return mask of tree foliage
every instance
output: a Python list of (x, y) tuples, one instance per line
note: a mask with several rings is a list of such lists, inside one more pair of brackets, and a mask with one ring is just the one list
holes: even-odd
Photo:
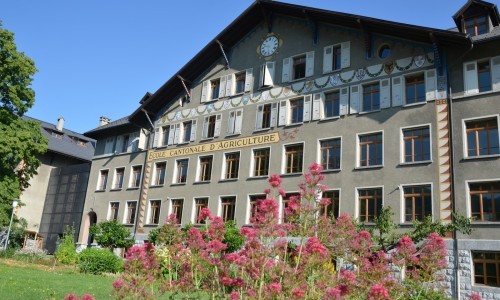
[(40, 123), (29, 120), (25, 120), (21, 118), (34, 103), (35, 97), (34, 91), (30, 88), (36, 69), (33, 61), (22, 52), (18, 52), (14, 40), (14, 34), (2, 28), (0, 23), (0, 227), (8, 224), (12, 208), (12, 199), (19, 197), (23, 190), (29, 186), (29, 180), (35, 175), (40, 163), (37, 157), (45, 152), (47, 147), (47, 141), (40, 131)]
[(130, 231), (122, 224), (115, 220), (108, 221), (104, 221), (95, 225), (91, 226), (90, 231), (97, 243), (102, 246), (110, 249), (119, 248), (127, 248), (132, 246), (134, 242), (131, 237)]

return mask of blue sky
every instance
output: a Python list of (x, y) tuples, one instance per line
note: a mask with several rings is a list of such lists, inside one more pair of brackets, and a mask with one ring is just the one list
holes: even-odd
[[(39, 71), (32, 86), (36, 93), (36, 103), (26, 115), (53, 123), (61, 116), (65, 118), (65, 127), (78, 132), (84, 132), (97, 127), (100, 116), (106, 116), (114, 120), (130, 114), (139, 106), (138, 102), (147, 91), (153, 93), (212, 39), (248, 7), (252, 4), (253, 0), (219, 0), (215, 1), (199, 0), (170, 1), (162, 0), (137, 1), (127, 0), (82, 0), (78, 1), (56, 0), (47, 1), (31, 0), (1, 0), (0, 20), (4, 23), (2, 27), (15, 33), (15, 39), (18, 49), (34, 60)], [(390, 0), (290, 0), (291, 3), (423, 26), (447, 29), (455, 26), (451, 17), (467, 0), (428, 0), (412, 1)], [(499, 5), (499, 0), (489, 1)]]

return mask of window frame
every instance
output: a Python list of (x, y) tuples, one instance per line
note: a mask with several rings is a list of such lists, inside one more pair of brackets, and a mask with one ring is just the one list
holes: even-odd
[[(257, 147), (251, 149), (251, 159), (250, 172), (249, 177), (252, 178), (265, 178), (269, 177), (271, 160), (271, 147)], [(266, 149), (270, 150), (269, 151), (267, 169), (267, 174), (265, 175), (255, 175), (256, 167), (255, 155), (255, 151), (264, 150)]]
[(206, 199), (206, 207), (205, 205), (201, 206), (200, 210), (200, 212), (203, 207), (209, 208), (210, 201), (210, 197), (208, 196), (199, 196), (197, 197), (193, 197), (193, 202), (191, 219), (192, 223), (199, 226), (203, 224), (198, 222), (198, 205), (196, 201), (198, 200), (202, 200)]
[(174, 205), (174, 201), (180, 201), (181, 203), (180, 207), (181, 209), (180, 213), (180, 217), (177, 221), (178, 223), (176, 224), (182, 224), (182, 219), (184, 210), (184, 206), (185, 198), (171, 198), (173, 199), (169, 199), (169, 216), (173, 214), (175, 214), (177, 217), (177, 213), (174, 210), (175, 207), (179, 207), (178, 205)]
[(412, 221), (406, 221), (406, 214), (405, 210), (406, 206), (405, 200), (406, 202), (404, 188), (409, 187), (423, 187), (428, 186), (430, 189), (431, 203), (431, 211), (430, 215), (433, 221), (435, 220), (435, 215), (437, 207), (435, 207), (434, 202), (434, 183), (432, 182), (424, 182), (422, 183), (401, 184), (399, 187), (400, 195), (400, 213), (401, 215), (400, 220), (401, 224), (405, 224), (406, 225), (411, 224), (414, 222)]
[[(500, 251), (476, 250), (470, 250), (471, 264), (471, 279), (473, 286), (491, 288), (497, 289), (500, 288)], [(495, 264), (497, 285), (492, 285), (485, 283), (476, 283), (476, 272), (475, 263), (483, 263), (483, 272), (480, 277), (486, 278), (487, 277), (485, 264), (489, 262)], [(481, 254), (485, 257), (485, 254), (495, 254), (496, 258), (491, 261), (491, 259), (485, 258), (480, 259), (476, 259), (474, 254)], [(488, 276), (491, 277), (493, 276)]]
[[(432, 124), (430, 123), (424, 123), (426, 124), (412, 125), (413, 126), (400, 127), (400, 165), (407, 165), (424, 164), (431, 163), (433, 160), (433, 146), (432, 139), (433, 141), (432, 134)], [(423, 160), (419, 161), (407, 162), (405, 160), (405, 139), (404, 134), (405, 130), (416, 130), (425, 128), (427, 127), (429, 131), (429, 160)]]
[(470, 122), (479, 122), (486, 121), (490, 119), (496, 119), (497, 125), (497, 132), (498, 136), (499, 146), (500, 148), (500, 114), (495, 114), (493, 115), (489, 115), (477, 117), (469, 118), (462, 119), (462, 132), (463, 140), (462, 138), (463, 148), (463, 158), (469, 160), (474, 159), (478, 159), (496, 157), (500, 156), (500, 153), (496, 154), (481, 155), (475, 156), (468, 156), (468, 150), (467, 123)]
[[(245, 93), (245, 89), (247, 76), (247, 70), (241, 70), (243, 71), (235, 72), (234, 75), (234, 93), (232, 93), (233, 96), (236, 95), (244, 94)], [(242, 91), (238, 91), (238, 82), (242, 80), (238, 80), (238, 76), (242, 76), (243, 80), (242, 81)]]
[(301, 197), (299, 191), (286, 191), (285, 196), (285, 197), (281, 195), (279, 197), (279, 203), (278, 207), (279, 211), (278, 215), (279, 219), (278, 223), (283, 224), (284, 224), (288, 223), (286, 219), (285, 218), (285, 210), (288, 206), (288, 202), (290, 201), (290, 197), (296, 196)]
[[(220, 195), (219, 198), (219, 203), (218, 215), (222, 218), (224, 222), (231, 221), (237, 222), (236, 221), (236, 212), (237, 196), (235, 195)], [(228, 219), (226, 220), (224, 216), (224, 207), (226, 206), (223, 201), (223, 198), (231, 198), (231, 200), (234, 200), (232, 213), (233, 215), (233, 219)]]
[[(125, 172), (126, 168), (125, 166), (121, 166), (119, 167), (115, 167), (114, 172), (113, 179), (112, 183), (111, 190), (114, 191), (122, 190), (125, 180)], [(117, 179), (118, 172), (116, 171), (121, 170), (119, 169), (123, 170), (122, 177), (122, 181), (120, 186), (117, 186), (117, 182), (118, 178)]]
[[(382, 91), (381, 80), (377, 80), (375, 81), (365, 82), (360, 84), (358, 94), (359, 92), (359, 106), (358, 111), (361, 115), (362, 114), (381, 111)], [(373, 95), (370, 97), (372, 105), (371, 104), (372, 109), (370, 110), (364, 110), (365, 98), (364, 100), (365, 91), (365, 87), (369, 87), (377, 85), (378, 87), (378, 107), (377, 109), (373, 109), (373, 101), (374, 97)], [(373, 90), (372, 92), (371, 90), (370, 94), (374, 94)]]
[[(338, 194), (337, 212), (337, 215), (335, 217), (335, 211), (334, 214), (335, 218), (338, 218), (336, 217), (340, 216), (341, 198), (341, 188), (330, 188), (325, 191), (321, 193), (321, 198), (324, 198), (324, 193), (327, 192), (337, 192)], [(326, 214), (326, 211), (325, 212)], [(320, 213), (321, 215), (321, 212)]]
[(342, 136), (332, 136), (334, 137), (321, 138), (317, 140), (317, 163), (323, 166), (322, 157), (322, 148), (321, 143), (324, 142), (328, 141), (339, 140), (340, 142), (340, 146), (339, 153), (340, 151), (339, 160), (339, 168), (332, 169), (328, 169), (323, 167), (323, 172), (337, 172), (342, 170), (342, 157), (343, 141)]
[[(210, 155), (201, 155), (197, 157), (198, 164), (196, 178), (196, 182), (200, 183), (209, 182), (212, 180), (212, 175), (214, 164), (214, 155), (212, 154), (208, 154)], [(201, 161), (202, 158), (207, 158), (205, 157), (209, 157), (211, 158), (209, 179), (203, 180), (202, 178), (203, 171)]]
[[(185, 157), (181, 158), (179, 158), (175, 159), (175, 164), (173, 172), (172, 185), (183, 185), (187, 184), (187, 180), (189, 171), (189, 158)], [(186, 161), (186, 173), (184, 181), (181, 181), (182, 179), (181, 175), (179, 173), (179, 162), (181, 162), (182, 161)]]
[[(402, 89), (403, 91), (402, 95), (403, 97), (403, 106), (409, 106), (422, 105), (428, 102), (427, 97), (427, 83), (426, 70), (421, 70), (423, 71), (420, 71), (409, 73), (402, 75), (403, 82), (401, 83), (403, 87)], [(412, 103), (408, 103), (407, 94), (407, 78), (416, 77), (418, 76), (422, 76), (423, 81), (422, 81), (424, 89), (423, 100), (424, 101), (416, 101)]]
[[(100, 191), (106, 191), (106, 190), (108, 186), (109, 176), (109, 168), (107, 169), (99, 169), (99, 170), (96, 187), (96, 191), (102, 192)], [(104, 181), (104, 185), (103, 182), (103, 178), (105, 178)], [(103, 177), (103, 176), (105, 172), (105, 177)]]
[[(303, 142), (294, 142), (296, 143), (291, 143), (283, 144), (282, 147), (282, 153), (283, 153), (281, 170), (281, 174), (286, 176), (289, 175), (294, 175), (301, 174), (304, 170), (304, 165), (305, 147), (305, 143)], [(287, 170), (287, 153), (286, 148), (291, 146), (295, 146), (296, 145), (301, 145), (302, 147), (302, 157), (301, 170), (294, 172), (288, 173)]]
[[(120, 216), (119, 212), (120, 206), (120, 201), (110, 201), (108, 207), (108, 212), (106, 220), (110, 221), (114, 220), (118, 221)], [(118, 206), (115, 211), (113, 208), (113, 204), (117, 204)], [(116, 212), (116, 218), (114, 218), (113, 213), (114, 212)]]
[[(492, 179), (486, 179), (470, 180), (466, 180), (465, 183), (466, 194), (467, 210), (467, 217), (470, 218), (472, 217), (472, 202), (471, 195), (470, 184), (477, 184), (481, 183), (486, 184), (497, 182), (500, 184), (500, 178), (494, 178)], [(500, 217), (499, 220), (495, 221), (483, 221), (479, 220), (479, 221), (475, 220), (472, 224), (498, 224), (500, 221)], [(498, 209), (500, 212), (500, 207)]]
[[(302, 80), (306, 78), (307, 60), (307, 55), (306, 53), (302, 53), (290, 57), (290, 62), (291, 66), (290, 71), (291, 71), (290, 78), (290, 82)], [(303, 76), (301, 77), (297, 77), (296, 79), (296, 67), (300, 65), (300, 66), (303, 66)], [(299, 63), (296, 64), (296, 60), (300, 60)]]
[[(483, 15), (479, 14), (468, 17), (464, 17), (463, 20), (463, 32), (466, 34), (470, 34), (472, 37), (477, 36), (488, 33), (490, 31), (489, 18), (487, 14)], [(478, 23), (477, 19), (479, 19), (480, 18), (484, 18), (485, 32), (483, 33), (479, 33), (478, 30), (478, 26), (482, 25), (484, 23)], [(473, 26), (467, 26), (466, 22), (471, 20), (472, 20), (474, 21)], [(474, 34), (471, 34), (466, 30), (469, 28), (474, 29)]]
[[(148, 202), (148, 206), (147, 219), (146, 217), (147, 223), (145, 224), (149, 225), (153, 225), (155, 226), (159, 225), (160, 221), (162, 201), (161, 199), (150, 199)], [(154, 222), (153, 217), (153, 211), (154, 207), (153, 206), (153, 202), (157, 203), (158, 202), (159, 202), (157, 219), (158, 219), (156, 223)]]
[[(241, 154), (241, 150), (236, 150), (238, 151), (228, 151), (223, 153), (223, 161), (221, 173), (221, 181), (229, 181), (238, 180), (239, 178), (240, 170)], [(231, 154), (235, 154), (233, 153), (238, 153), (238, 163), (236, 173), (236, 177), (227, 178), (226, 175), (228, 174), (227, 170), (226, 170), (228, 166), (227, 163), (227, 155)]]
[[(133, 226), (137, 221), (138, 217), (137, 213), (138, 205), (137, 207), (138, 201), (136, 200), (127, 200), (126, 203), (126, 208), (123, 217), (123, 224), (127, 226)], [(130, 208), (130, 203), (135, 203), (134, 211), (134, 218), (133, 222), (127, 222), (130, 221), (130, 214), (129, 216)]]
[(247, 194), (247, 201), (245, 213), (245, 224), (249, 224), (251, 223), (250, 220), (253, 216), (253, 214), (252, 210), (255, 204), (253, 205), (252, 197), (261, 197), (259, 198), (258, 198), (254, 201), (261, 200), (265, 200), (267, 197), (267, 195), (263, 193), (258, 193), (256, 194)]
[[(385, 157), (384, 153), (385, 149), (384, 136), (384, 130), (376, 130), (378, 131), (365, 132), (356, 134), (356, 161), (355, 163), (356, 169), (362, 169), (379, 168), (384, 167)], [(381, 147), (382, 147), (381, 151), (382, 155), (381, 160), (381, 164), (375, 165), (373, 165), (361, 166), (361, 150), (360, 137), (378, 134), (379, 133), (380, 133), (382, 138), (381, 141)]]
[(381, 198), (382, 196), (381, 205), (381, 209), (385, 208), (384, 207), (385, 199), (384, 195), (385, 195), (384, 191), (384, 187), (385, 186), (381, 185), (379, 186), (375, 186), (359, 187), (355, 187), (355, 218), (357, 218), (358, 219), (360, 223), (368, 224), (372, 224), (375, 222), (371, 221), (365, 222), (360, 220), (360, 208), (361, 210), (359, 193), (360, 190), (364, 190), (381, 189)]
[[(153, 182), (151, 182), (151, 186), (162, 186), (164, 185), (166, 181), (167, 167), (167, 161), (165, 160), (161, 160), (163, 161), (155, 161), (153, 162), (154, 166), (153, 173), (152, 179), (153, 177)], [(160, 164), (164, 164), (164, 171), (163, 178), (163, 182), (161, 183), (158, 182), (158, 165)]]
[[(143, 171), (143, 165), (132, 165), (130, 169), (131, 169), (129, 180), (128, 189), (139, 189), (142, 183)], [(140, 175), (139, 182), (137, 186), (133, 185), (134, 181), (134, 173), (135, 175), (134, 168), (136, 167), (140, 167)]]

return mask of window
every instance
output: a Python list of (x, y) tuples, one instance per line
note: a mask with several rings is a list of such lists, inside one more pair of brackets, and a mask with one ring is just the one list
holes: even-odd
[(469, 183), (469, 188), (471, 207), (471, 214), (475, 221), (481, 222), (484, 221), (489, 221), (496, 222), (500, 221), (500, 181), (496, 181), (494, 182), (487, 182)]
[(257, 195), (250, 195), (249, 198), (249, 221), (250, 223), (255, 216), (256, 211), (257, 213), (257, 204), (259, 200), (263, 200), (266, 199), (266, 195), (264, 194), (261, 194)]
[(176, 161), (176, 165), (175, 176), (174, 174), (175, 182), (173, 183), (186, 183), (187, 179), (188, 163), (188, 159), (181, 159)]
[(500, 287), (500, 252), (486, 252), (472, 251), (472, 257), (474, 268), (474, 283), (477, 285), (483, 285), (496, 287)]
[(324, 170), (336, 170), (340, 169), (341, 159), (341, 138), (334, 138), (336, 139), (324, 140), (320, 141), (320, 150), (321, 164)]
[(303, 98), (298, 99), (290, 100), (290, 123), (293, 124), (298, 123), (302, 123), (303, 121), (304, 106), (304, 102)]
[(323, 57), (323, 73), (327, 73), (349, 67), (350, 65), (350, 41), (344, 42), (338, 45), (331, 45), (324, 48)]
[(163, 185), (165, 181), (166, 167), (166, 162), (158, 162), (160, 163), (155, 163), (155, 168), (153, 185)]
[(195, 224), (204, 224), (205, 222), (205, 220), (199, 220), (200, 214), (202, 209), (204, 208), (208, 208), (208, 198), (196, 198), (195, 201)]
[(221, 197), (221, 210), (222, 214), (221, 216), (224, 222), (230, 221), (234, 221), (235, 219), (235, 212), (236, 198), (235, 196), (232, 196), (228, 197)]
[(240, 134), (242, 129), (242, 117), (243, 111), (241, 108), (240, 110), (232, 111), (229, 114), (228, 124), (227, 131), (228, 134)]
[(426, 185), (422, 186), (409, 186), (403, 187), (404, 197), (404, 201), (405, 217), (404, 222), (422, 221), (426, 217), (432, 215), (432, 194), (430, 185)]
[(431, 159), (430, 146), (430, 131), (428, 126), (425, 127), (415, 128), (402, 129), (403, 141), (403, 150), (404, 156), (403, 163), (413, 163), (417, 162), (428, 161)]
[(477, 36), (488, 32), (488, 29), (487, 20), (486, 16), (475, 16), (477, 17), (473, 17), (464, 19), (464, 32), (472, 36)]
[(238, 177), (239, 165), (240, 153), (238, 152), (234, 152), (232, 153), (226, 153), (225, 156), (225, 166), (224, 170), (225, 170), (223, 179), (237, 179)]
[(257, 108), (256, 129), (266, 129), (276, 125), (277, 112), (278, 108), (278, 103), (271, 103), (273, 104), (258, 105)]
[(211, 180), (212, 165), (213, 161), (213, 156), (205, 156), (199, 158), (199, 174), (198, 181), (202, 182)]
[(500, 154), (499, 139), (498, 122), (498, 118), (488, 118), (490, 119), (485, 119), (465, 121), (466, 139), (467, 157), (478, 157), (483, 156)]
[(108, 175), (109, 171), (107, 170), (100, 170), (100, 173), (97, 186), (97, 190), (102, 191), (106, 190), (107, 183), (108, 179)]
[(379, 214), (382, 208), (382, 188), (373, 188), (369, 189), (358, 189), (359, 213), (359, 218), (360, 222), (374, 222), (374, 220)]
[(116, 168), (115, 170), (115, 174), (113, 186), (113, 189), (120, 189), (123, 187), (123, 183), (125, 168)]
[(121, 152), (127, 152), (128, 150), (128, 146), (130, 141), (130, 137), (129, 135), (125, 135), (124, 134), (122, 143), (121, 148)]
[(135, 201), (131, 201), (127, 202), (127, 209), (125, 215), (125, 221), (124, 223), (128, 225), (132, 225), (135, 223), (136, 215), (137, 202)]
[(162, 135), (161, 144), (163, 146), (165, 146), (169, 144), (169, 138), (170, 126), (165, 126), (161, 127), (161, 137)]
[(492, 87), (492, 82), (491, 75), (490, 64), (489, 60), (485, 60), (487, 61), (477, 62), (478, 74), (477, 73), (478, 79), (478, 84), (479, 92), (491, 91)]
[(360, 135), (358, 136), (359, 142), (359, 150), (358, 167), (382, 166), (383, 162), (383, 137), (382, 133), (371, 133), (373, 134)]
[(189, 142), (191, 139), (192, 125), (192, 121), (182, 122), (183, 131), (183, 135), (182, 138), (183, 138), (182, 142)]
[(260, 71), (260, 75), (259, 86), (263, 88), (270, 87), (274, 86), (275, 68), (275, 62), (267, 62), (262, 65), (261, 66)]
[(468, 62), (464, 63), (464, 91), (466, 95), (476, 94), (480, 92), (496, 91), (500, 90), (500, 57), (498, 56), (490, 59), (485, 60)]
[(339, 90), (331, 92), (325, 93), (324, 104), (323, 110), (324, 112), (324, 117), (327, 118), (335, 117), (339, 116), (340, 112), (340, 95)]
[(306, 64), (306, 55), (299, 55), (301, 56), (294, 57), (292, 58), (293, 64), (293, 74), (292, 78), (295, 80), (303, 78), (305, 78)]
[(322, 193), (322, 198), (326, 198), (330, 200), (331, 203), (329, 205), (322, 207), (320, 212), (324, 215), (328, 217), (332, 217), (337, 218), (339, 215), (339, 190), (330, 190)]
[(362, 106), (362, 111), (365, 112), (375, 111), (380, 109), (380, 86), (379, 82), (378, 82), (362, 86), (363, 96), (362, 101), (363, 99)]
[(113, 137), (109, 138), (108, 137), (105, 141), (105, 145), (104, 154), (109, 154), (114, 153), (115, 138)]
[(220, 79), (210, 80), (210, 95), (211, 99), (215, 99), (219, 98), (220, 88)]
[(337, 70), (341, 69), (341, 53), (342, 53), (340, 44), (337, 46), (333, 46), (332, 49), (332, 70)]
[(286, 174), (301, 173), (303, 168), (303, 144), (295, 144), (293, 145), (286, 145), (285, 148), (285, 164), (284, 173)]
[(119, 206), (119, 202), (111, 202), (110, 204), (109, 211), (108, 220), (118, 220)]
[(159, 200), (152, 200), (150, 201), (149, 216), (149, 224), (155, 225), (159, 224), (160, 211), (161, 205), (161, 201)]
[(379, 48), (378, 55), (380, 59), (385, 59), (390, 56), (391, 50), (389, 46), (390, 45), (383, 45)]
[(282, 209), (281, 214), (282, 218), (282, 222), (286, 223), (290, 221), (289, 212), (288, 214), (287, 209), (288, 207), (292, 197), (299, 198), (300, 200), (300, 194), (298, 193), (286, 193), (285, 197), (282, 198)]
[(235, 74), (235, 93), (237, 94), (244, 93), (245, 91), (246, 72), (240, 72)]
[(424, 73), (420, 73), (420, 74), (408, 76), (405, 77), (405, 94), (406, 104), (411, 104), (425, 102), (426, 100), (426, 91)]
[(175, 215), (176, 219), (178, 224), (181, 224), (182, 219), (183, 205), (183, 199), (172, 199), (172, 209), (171, 214)]
[(220, 134), (220, 132), (221, 114), (217, 115), (208, 116), (204, 118), (202, 139), (203, 138), (204, 139), (218, 137)]
[(263, 148), (261, 149), (254, 149), (253, 152), (253, 172), (252, 176), (258, 177), (259, 176), (268, 176), (269, 174), (270, 152), (270, 148)]
[(132, 188), (138, 188), (140, 185), (142, 174), (142, 166), (133, 166), (132, 169), (131, 177), (129, 187)]

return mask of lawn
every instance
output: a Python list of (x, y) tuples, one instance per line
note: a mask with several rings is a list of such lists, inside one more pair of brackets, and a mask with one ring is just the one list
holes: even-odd
[(61, 266), (56, 266), (54, 269), (49, 266), (31, 264), (13, 260), (4, 259), (0, 259), (0, 298), (3, 300), (16, 300), (21, 299), (25, 300), (36, 299), (63, 299), (66, 294), (73, 293), (81, 297), (84, 293), (92, 294), (97, 300), (104, 299), (113, 299), (110, 295), (112, 288), (112, 282), (116, 279), (111, 276), (104, 276), (80, 274), (71, 267)]

